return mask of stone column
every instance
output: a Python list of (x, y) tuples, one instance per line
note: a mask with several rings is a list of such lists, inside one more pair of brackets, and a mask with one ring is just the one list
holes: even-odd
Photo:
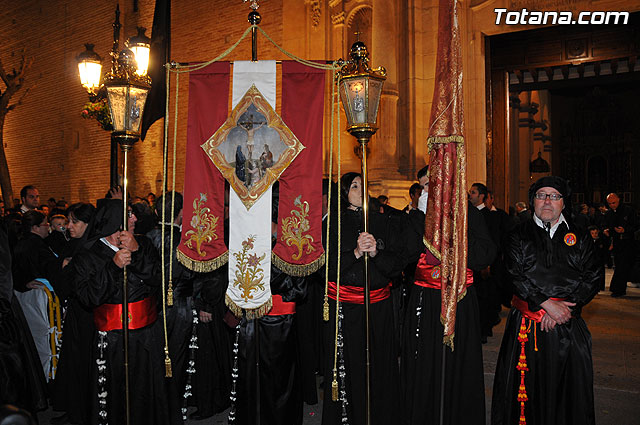
[(373, 67), (384, 66), (388, 72), (381, 98), (378, 116), (379, 130), (372, 140), (371, 157), (372, 183), (382, 180), (398, 179), (398, 139), (398, 60), (397, 55), (398, 39), (398, 14), (396, 2), (385, 0), (372, 0), (372, 44), (370, 48), (370, 63)]

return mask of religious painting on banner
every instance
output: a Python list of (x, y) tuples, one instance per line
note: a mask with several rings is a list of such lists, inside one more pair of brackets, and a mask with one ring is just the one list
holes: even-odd
[(248, 210), (254, 204), (279, 177), (304, 148), (300, 142), (272, 108), (256, 87), (252, 85), (236, 106), (227, 121), (201, 146), (239, 197)]
[[(192, 93), (190, 87), (190, 109), (185, 176), (185, 197), (189, 191), (195, 195), (192, 208), (185, 201), (185, 222), (179, 253), (180, 261), (187, 266), (198, 265), (199, 251), (210, 249), (220, 253), (224, 226), (215, 212), (216, 200), (224, 199), (224, 180), (229, 183), (228, 252), (224, 246), (224, 254), (229, 263), (229, 282), (225, 303), (235, 315), (257, 319), (271, 310), (270, 274), (272, 257), (280, 269), (291, 274), (306, 275), (318, 269), (324, 261), (321, 236), (322, 124), (324, 96), (324, 72), (297, 64), (282, 63), (282, 110), (299, 133), (299, 138), (276, 112), (276, 61), (255, 62), (235, 62), (233, 66), (232, 112), (213, 132), (210, 125), (192, 121)], [(191, 84), (199, 75), (190, 75), (190, 86), (199, 89), (193, 95), (207, 103), (212, 97), (220, 99), (219, 91), (209, 86), (210, 78), (202, 77), (202, 84)], [(272, 238), (272, 185), (280, 179), (277, 236), (274, 247)], [(196, 120), (207, 120), (208, 115), (195, 104), (193, 110)], [(313, 93), (314, 100), (310, 109), (308, 99), (298, 95), (302, 91)], [(189, 151), (193, 152), (195, 170), (189, 162)], [(197, 133), (197, 137), (188, 136)]]

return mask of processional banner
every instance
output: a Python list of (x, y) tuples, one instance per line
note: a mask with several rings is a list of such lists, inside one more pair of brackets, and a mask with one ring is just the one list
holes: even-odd
[[(222, 71), (224, 67), (205, 68), (190, 78), (189, 126), (185, 183), (185, 203), (183, 235), (179, 251), (181, 262), (191, 269), (203, 271), (212, 270), (229, 261), (229, 280), (226, 303), (235, 315), (258, 319), (271, 309), (270, 272), (272, 258), (283, 271), (300, 276), (310, 274), (321, 266), (324, 260), (321, 237), (322, 121), (323, 112), (324, 75), (311, 68), (288, 62), (282, 64), (282, 119), (276, 112), (276, 61), (235, 62), (233, 67), (232, 112), (222, 121), (215, 115), (217, 125), (203, 125), (198, 122), (209, 118), (200, 111), (201, 105), (191, 103), (206, 98), (209, 103), (224, 104), (228, 101), (228, 73), (226, 81), (216, 78), (216, 71)], [(272, 252), (272, 184), (280, 179), (277, 240)], [(224, 180), (229, 183), (229, 249), (223, 244)], [(210, 85), (216, 79), (222, 84), (226, 84), (223, 88)], [(215, 75), (204, 77), (211, 70)], [(197, 123), (192, 124), (192, 112)], [(299, 131), (300, 139), (292, 130)]]

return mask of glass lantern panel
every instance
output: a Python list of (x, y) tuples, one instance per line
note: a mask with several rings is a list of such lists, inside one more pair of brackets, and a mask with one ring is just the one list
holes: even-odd
[(98, 62), (83, 61), (78, 64), (79, 71), (81, 83), (87, 90), (92, 91), (99, 87), (100, 83), (101, 71), (102, 65)]
[(137, 65), (136, 73), (140, 75), (146, 75), (148, 71), (149, 60), (150, 52), (150, 48), (147, 46), (134, 46), (129, 49), (133, 51)]
[(148, 89), (139, 88), (135, 87), (131, 87), (129, 90), (128, 114), (126, 118), (127, 125), (126, 129), (135, 133), (139, 133), (143, 115), (146, 100), (148, 92)]
[(352, 78), (343, 80), (341, 94), (342, 101), (345, 108), (349, 125), (365, 124), (367, 116), (366, 115), (366, 89), (367, 77), (362, 77), (360, 78)]
[(376, 123), (381, 94), (383, 85), (383, 81), (378, 80), (371, 78), (369, 81), (368, 99), (367, 99), (369, 108), (368, 111), (368, 122), (372, 124), (372, 125)]
[(119, 132), (125, 131), (125, 115), (127, 100), (127, 86), (107, 86), (107, 92), (108, 100), (114, 131)]

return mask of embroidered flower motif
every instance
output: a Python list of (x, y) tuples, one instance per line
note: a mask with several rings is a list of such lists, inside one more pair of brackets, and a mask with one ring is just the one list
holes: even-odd
[(233, 254), (236, 260), (236, 266), (235, 277), (233, 285), (240, 288), (243, 291), (241, 295), (245, 302), (253, 298), (253, 292), (259, 290), (265, 290), (262, 280), (264, 277), (264, 271), (260, 267), (260, 263), (266, 256), (265, 252), (260, 256), (254, 253), (249, 254), (249, 250), (254, 249), (255, 235), (250, 235), (246, 240), (241, 243), (242, 250)]
[(186, 232), (185, 235), (188, 239), (185, 245), (193, 250), (193, 243), (195, 243), (197, 253), (202, 257), (206, 257), (206, 251), (202, 249), (202, 244), (218, 239), (216, 232), (217, 225), (219, 218), (210, 212), (209, 208), (204, 205), (208, 199), (206, 193), (200, 193), (200, 198), (193, 201), (194, 214), (190, 222), (192, 229)]
[(309, 254), (316, 249), (311, 244), (315, 241), (311, 235), (306, 234), (310, 229), (310, 224), (308, 220), (309, 206), (307, 201), (301, 202), (301, 194), (294, 201), (294, 205), (300, 210), (291, 210), (291, 216), (282, 219), (282, 232), (281, 239), (288, 247), (293, 245), (297, 248), (297, 252), (292, 255), (292, 260), (298, 260), (302, 257), (303, 253)]

